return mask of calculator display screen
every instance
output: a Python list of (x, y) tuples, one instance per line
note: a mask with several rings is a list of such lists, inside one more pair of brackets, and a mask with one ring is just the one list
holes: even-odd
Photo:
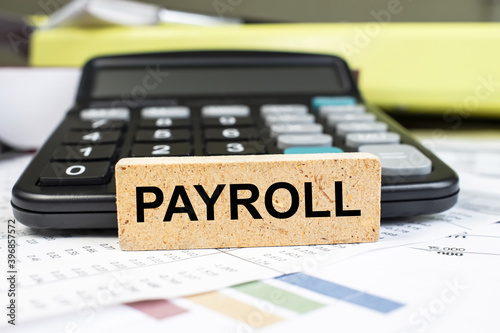
[(139, 96), (143, 98), (154, 97), (165, 97), (235, 95), (307, 94), (332, 93), (343, 93), (346, 89), (334, 67), (320, 66), (296, 66), (292, 67), (228, 67), (170, 68), (128, 68), (102, 69), (96, 73), (91, 97), (98, 98), (107, 98), (129, 96)]

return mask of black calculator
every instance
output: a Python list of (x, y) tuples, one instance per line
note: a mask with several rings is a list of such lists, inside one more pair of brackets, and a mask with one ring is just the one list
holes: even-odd
[(347, 63), (337, 56), (299, 53), (247, 51), (190, 51), (92, 58), (84, 67), (75, 105), (36, 155), (13, 188), (12, 205), (15, 217), (23, 224), (36, 228), (117, 228), (115, 199), (114, 166), (119, 159), (127, 157), (277, 154), (293, 154), (349, 152), (370, 152), (380, 157), (382, 168), (381, 214), (383, 218), (437, 213), (450, 208), (456, 203), (459, 191), (458, 178), (455, 172), (412, 137), (409, 132), (382, 111), (363, 100)]

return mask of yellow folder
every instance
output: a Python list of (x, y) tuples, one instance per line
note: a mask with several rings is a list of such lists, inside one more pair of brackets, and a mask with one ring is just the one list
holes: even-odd
[(360, 70), (359, 85), (366, 99), (385, 108), (443, 114), (445, 121), (454, 122), (455, 117), (467, 117), (471, 115), (500, 116), (500, 24), (492, 23), (398, 23), (368, 22), (364, 23), (292, 24), (263, 24), (232, 26), (204, 27), (184, 26), (168, 24), (157, 26), (89, 28), (60, 28), (36, 31), (32, 39), (30, 61), (33, 66), (80, 66), (93, 57), (103, 55), (177, 50), (236, 49), (291, 51), (336, 54), (346, 59), (352, 68)]

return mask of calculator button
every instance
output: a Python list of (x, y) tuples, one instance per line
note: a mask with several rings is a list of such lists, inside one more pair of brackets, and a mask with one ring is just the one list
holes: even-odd
[(333, 105), (337, 106), (342, 105), (353, 105), (357, 103), (356, 99), (354, 97), (348, 96), (315, 96), (317, 97), (313, 97), (311, 101), (311, 105), (313, 109), (314, 112), (318, 111), (320, 107), (329, 105)]
[(182, 119), (162, 118), (159, 118), (155, 119), (142, 119), (140, 122), (139, 127), (144, 128), (170, 128), (189, 127), (190, 125), (190, 120), (188, 119)]
[(336, 129), (336, 134), (343, 137), (349, 133), (363, 133), (382, 132), (386, 132), (388, 128), (387, 124), (382, 122), (364, 123), (354, 123), (348, 122), (346, 123), (341, 123), (337, 124)]
[(339, 123), (368, 123), (375, 122), (376, 118), (374, 114), (370, 113), (366, 113), (362, 114), (333, 114), (328, 116), (326, 122), (329, 127), (334, 127)]
[(82, 121), (80, 120), (75, 122), (70, 126), (74, 130), (107, 130), (105, 131), (114, 130), (121, 130), (125, 128), (127, 123), (124, 121), (118, 120), (102, 119), (97, 120), (89, 121)]
[(128, 108), (89, 108), (80, 111), (80, 120), (99, 120), (103, 119), (114, 120), (121, 120), (128, 121), (130, 118), (130, 112)]
[(67, 145), (59, 147), (56, 151), (53, 156), (53, 160), (60, 161), (66, 161), (101, 160), (112, 160), (116, 153), (116, 145), (112, 144), (105, 144), (103, 145)]
[(254, 128), (210, 128), (205, 130), (205, 140), (233, 140), (237, 139), (241, 140), (248, 139), (257, 138), (258, 136), (257, 130)]
[(328, 147), (333, 145), (333, 139), (331, 135), (325, 134), (300, 135), (293, 135), (287, 134), (278, 136), (277, 141), (277, 147), (280, 149), (284, 149), (292, 147), (312, 147), (316, 146), (323, 147)]
[(303, 115), (308, 113), (308, 108), (306, 105), (298, 104), (269, 104), (261, 106), (260, 113), (261, 117), (264, 117), (268, 115)]
[(110, 177), (110, 162), (87, 162), (83, 163), (79, 162), (71, 163), (64, 163), (54, 162), (46, 165), (40, 176), (40, 184), (44, 186), (71, 185), (93, 185), (104, 184), (108, 182)]
[(169, 118), (182, 119), (186, 119), (191, 116), (191, 112), (189, 108), (185, 106), (170, 106), (166, 107), (146, 107), (141, 110), (141, 117), (144, 119)]
[(353, 148), (357, 148), (362, 145), (369, 144), (396, 144), (400, 142), (400, 135), (396, 133), (390, 132), (379, 132), (377, 133), (350, 133), (346, 135), (345, 139), (345, 143), (347, 147)]
[(250, 117), (250, 108), (246, 105), (208, 105), (201, 108), (201, 113), (204, 118), (212, 118), (225, 116), (242, 117)]
[(210, 118), (203, 118), (203, 124), (206, 126), (230, 126), (234, 127), (249, 126), (254, 125), (254, 121), (253, 118), (249, 117), (222, 116), (221, 116), (220, 117)]
[(413, 146), (405, 144), (396, 144), (392, 145), (363, 145), (359, 147), (358, 151), (372, 153), (378, 156), (380, 159), (382, 170), (382, 175), (387, 176), (400, 176), (425, 175), (430, 174), (432, 170), (432, 163), (430, 159)]
[(292, 147), (290, 148), (286, 148), (283, 153), (286, 154), (306, 154), (325, 153), (343, 153), (343, 149), (336, 147)]
[(209, 141), (206, 146), (206, 151), (207, 155), (232, 155), (236, 154), (241, 155), (260, 154), (264, 154), (266, 151), (264, 145), (257, 141), (228, 142), (230, 143), (223, 142)]
[(156, 130), (141, 130), (137, 131), (135, 138), (136, 142), (161, 142), (180, 141), (184, 141), (189, 140), (191, 136), (191, 132), (189, 130), (175, 129), (158, 129)]
[(266, 115), (265, 118), (265, 122), (266, 126), (270, 126), (274, 124), (310, 124), (315, 122), (315, 118), (314, 115), (310, 114), (306, 114), (302, 115)]
[(363, 114), (367, 111), (364, 105), (357, 104), (355, 105), (351, 105), (329, 106), (324, 106), (319, 109), (319, 118), (324, 119), (331, 115), (335, 115), (356, 114)]
[(131, 155), (133, 157), (144, 157), (167, 156), (187, 156), (191, 155), (192, 151), (192, 146), (188, 143), (184, 142), (182, 143), (158, 144), (134, 144), (132, 148)]
[(105, 143), (113, 143), (118, 142), (121, 136), (121, 131), (93, 131), (91, 132), (72, 132), (68, 133), (66, 137), (63, 139), (63, 143), (71, 144), (84, 143), (100, 144)]
[(275, 124), (270, 126), (271, 132), (271, 136), (274, 137), (285, 134), (293, 134), (297, 135), (308, 134), (318, 134), (323, 132), (323, 126), (320, 124), (315, 123), (311, 124)]

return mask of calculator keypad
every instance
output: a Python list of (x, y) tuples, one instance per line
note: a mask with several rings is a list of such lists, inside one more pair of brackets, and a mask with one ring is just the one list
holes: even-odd
[[(383, 175), (422, 175), (431, 173), (433, 163), (415, 147), (401, 143), (401, 135), (390, 131), (386, 123), (380, 121), (352, 96), (319, 96), (311, 99), (311, 111), (306, 104), (264, 104), (252, 107), (243, 104), (205, 105), (196, 110), (183, 106), (160, 106), (143, 108), (136, 117), (132, 118), (129, 110), (125, 108), (90, 108), (80, 111), (78, 118), (71, 123), (70, 129), (52, 156), (52, 162), (41, 172), (40, 181), (41, 186), (75, 185), (92, 185), (105, 184), (111, 179), (113, 167), (118, 155), (136, 157), (208, 155), (241, 155), (275, 153), (295, 154), (318, 153), (337, 153), (345, 151), (359, 151), (372, 153), (380, 157)], [(123, 147), (123, 143), (127, 136), (130, 143)], [(136, 125), (131, 124), (133, 118)]]

